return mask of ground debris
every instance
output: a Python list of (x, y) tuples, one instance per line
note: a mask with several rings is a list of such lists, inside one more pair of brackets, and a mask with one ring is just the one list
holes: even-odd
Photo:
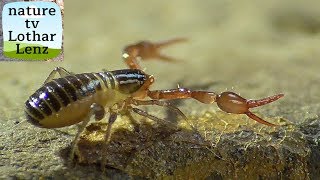
[[(284, 122), (282, 118), (274, 119), (283, 126), (272, 128), (254, 123), (250, 121), (246, 122), (240, 116), (234, 115), (225, 115), (219, 112), (215, 113), (207, 112), (201, 117), (189, 117), (195, 123), (199, 132), (195, 132), (181, 123), (178, 129), (173, 128), (166, 125), (158, 125), (145, 122), (134, 128), (130, 125), (127, 129), (124, 122), (120, 125), (114, 128), (111, 142), (107, 150), (108, 153), (107, 158), (108, 166), (121, 170), (132, 176), (136, 176), (154, 178), (176, 178), (180, 179), (193, 178), (206, 178), (211, 177), (234, 178), (288, 178), (301, 177), (308, 178), (315, 177), (319, 174), (314, 168), (319, 162), (311, 161), (310, 158), (314, 156), (315, 148), (310, 149), (309, 140), (306, 135), (297, 126)], [(78, 150), (77, 154), (79, 163), (86, 165), (91, 164), (99, 164), (101, 160), (101, 150), (106, 124), (98, 122), (92, 124), (87, 128), (78, 145)], [(224, 121), (220, 119), (229, 119)], [(238, 122), (245, 122), (242, 124)]]

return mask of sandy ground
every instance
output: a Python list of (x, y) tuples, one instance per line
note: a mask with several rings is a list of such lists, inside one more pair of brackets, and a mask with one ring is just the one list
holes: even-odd
[[(142, 66), (146, 68), (146, 72), (155, 76), (157, 81), (152, 88), (157, 89), (175, 88), (178, 83), (182, 86), (220, 92), (227, 90), (231, 90), (249, 98), (258, 98), (279, 93), (285, 93), (285, 97), (277, 102), (256, 110), (262, 117), (280, 117), (291, 123), (300, 124), (307, 120), (314, 120), (319, 124), (320, 96), (320, 76), (319, 72), (320, 64), (320, 4), (318, 0), (301, 1), (297, 0), (273, 1), (209, 1), (182, 0), (174, 1), (105, 1), (101, 0), (88, 3), (72, 0), (68, 0), (65, 4), (65, 49), (64, 62), (2, 62), (0, 66), (0, 80), (1, 84), (0, 93), (0, 178), (17, 177), (25, 178), (48, 177), (98, 177), (100, 172), (96, 167), (78, 167), (72, 171), (65, 167), (58, 151), (69, 146), (76, 130), (73, 126), (62, 130), (67, 133), (37, 128), (27, 123), (16, 124), (25, 120), (23, 113), (24, 103), (27, 99), (43, 82), (51, 70), (58, 66), (62, 66), (75, 73), (86, 72), (95, 72), (104, 69), (112, 70), (126, 68), (121, 58), (121, 50), (125, 45), (141, 40), (164, 40), (177, 37), (185, 37), (190, 40), (186, 43), (170, 47), (162, 52), (180, 59), (178, 63), (169, 63), (157, 61), (142, 62)], [(181, 111), (199, 116), (206, 111), (214, 112), (219, 111), (215, 105), (203, 105), (191, 100), (181, 105)], [(114, 177), (128, 177), (117, 170), (111, 170), (116, 172)], [(249, 120), (240, 115), (245, 122)]]

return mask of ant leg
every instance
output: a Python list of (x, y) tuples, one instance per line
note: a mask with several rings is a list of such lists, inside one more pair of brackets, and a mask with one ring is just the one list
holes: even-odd
[(186, 41), (186, 39), (184, 38), (175, 38), (177, 39), (172, 39), (167, 41), (156, 43), (155, 43), (148, 41), (142, 41), (135, 44), (129, 45), (124, 48), (122, 56), (129, 67), (129, 68), (134, 69), (141, 69), (141, 68), (137, 61), (139, 59), (147, 60), (149, 59), (156, 58), (165, 61), (177, 61), (174, 58), (164, 55), (160, 53), (160, 49), (167, 46), (178, 43)]
[(113, 124), (117, 118), (117, 113), (113, 112), (110, 109), (110, 114), (107, 127), (106, 133), (104, 137), (104, 143), (102, 147), (102, 154), (101, 169), (104, 173), (105, 170), (105, 167), (107, 163), (107, 147), (110, 141), (111, 137), (111, 129)]
[(132, 115), (130, 111), (128, 110), (123, 111), (125, 112), (125, 116), (127, 116), (130, 122), (134, 127), (134, 130), (137, 131), (139, 130), (139, 124), (136, 120)]
[[(192, 125), (188, 120), (188, 119), (182, 111), (178, 108), (172, 105), (168, 102), (161, 101), (157, 100), (147, 100), (143, 101), (137, 100), (132, 100), (133, 102), (131, 103), (137, 106), (142, 105), (155, 105), (159, 106), (166, 107), (173, 111), (179, 115), (187, 122), (194, 132), (198, 133), (198, 132)], [(170, 123), (172, 124), (171, 121)]]
[(111, 112), (110, 115), (108, 122), (108, 124), (106, 132), (104, 139), (105, 139), (106, 144), (110, 141), (111, 135), (111, 129), (113, 124), (117, 118), (117, 113), (113, 112)]
[(218, 107), (222, 110), (229, 113), (240, 114), (246, 114), (250, 118), (260, 123), (270, 126), (275, 126), (275, 125), (264, 120), (250, 112), (249, 109), (267, 104), (277, 100), (285, 95), (283, 94), (279, 94), (258, 100), (248, 100), (232, 92), (224, 92), (219, 95), (213, 92), (201, 91), (194, 91), (184, 88), (179, 88), (177, 89), (149, 91), (148, 90), (147, 95), (152, 99), (158, 100), (161, 99), (183, 99), (192, 98), (206, 104), (211, 104), (217, 102)]
[(168, 123), (174, 127), (176, 125), (174, 124), (169, 121), (167, 121), (163, 119), (161, 119), (146, 112), (146, 111), (136, 108), (132, 108), (132, 111), (140, 115), (148, 118), (154, 121), (158, 122), (163, 123), (163, 122)]
[[(202, 91), (192, 91), (188, 89), (184, 88), (173, 89), (169, 90), (162, 90), (150, 91), (149, 88), (151, 84), (152, 84), (154, 80), (152, 76), (149, 76), (149, 77), (140, 89), (135, 93), (131, 96), (134, 98), (133, 103), (135, 105), (154, 105), (163, 106), (169, 108), (181, 116), (190, 126), (195, 132), (197, 132), (190, 122), (188, 122), (188, 118), (176, 107), (171, 105), (170, 103), (158, 100), (163, 99), (169, 100), (172, 99), (180, 99), (193, 98), (203, 103), (210, 104), (216, 101), (216, 94), (212, 92)], [(141, 101), (137, 100), (137, 98), (141, 98), (143, 99), (147, 96), (149, 97), (153, 100), (145, 101)]]
[(80, 137), (83, 132), (85, 128), (88, 124), (90, 121), (92, 115), (94, 115), (96, 120), (100, 120), (104, 117), (105, 113), (105, 109), (101, 105), (94, 103), (90, 106), (90, 111), (84, 121), (83, 120), (80, 126), (78, 126), (78, 131), (71, 145), (71, 148), (69, 156), (69, 163), (72, 163), (74, 156), (75, 151), (76, 149), (76, 145), (78, 144)]
[(207, 104), (211, 104), (215, 102), (216, 100), (217, 94), (213, 92), (203, 91), (196, 91), (185, 88), (180, 88), (176, 89), (162, 90), (148, 91), (147, 94), (151, 99), (159, 100), (160, 99), (164, 99), (168, 100), (173, 99), (187, 99), (192, 98), (197, 100), (203, 103)]
[(211, 104), (216, 101), (216, 98), (217, 94), (213, 92), (203, 91), (194, 91), (186, 88), (182, 88), (165, 90), (158, 90), (150, 91), (149, 88), (154, 82), (155, 81), (153, 76), (149, 75), (147, 79), (144, 83), (140, 88), (139, 90), (134, 93), (133, 93), (132, 97), (136, 99), (143, 99), (147, 96), (154, 100), (167, 99), (165, 100), (176, 99), (183, 99), (192, 98), (206, 104)]
[(57, 73), (61, 76), (59, 77), (63, 77), (74, 74), (61, 67), (56, 67), (49, 75), (46, 79), (43, 84), (44, 84), (51, 81), (55, 77)]
[(178, 108), (172, 105), (168, 102), (161, 101), (157, 100), (147, 100), (143, 101), (137, 100), (133, 100), (133, 104), (137, 106), (142, 105), (155, 105), (159, 106), (166, 107), (172, 110), (182, 117), (183, 119), (187, 120), (187, 118), (182, 111)]

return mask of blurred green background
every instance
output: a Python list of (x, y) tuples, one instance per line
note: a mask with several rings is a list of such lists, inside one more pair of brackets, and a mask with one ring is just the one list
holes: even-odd
[[(3, 178), (16, 171), (22, 174), (36, 174), (45, 170), (50, 174), (52, 167), (59, 169), (61, 161), (55, 153), (62, 147), (68, 146), (73, 136), (66, 137), (49, 130), (38, 129), (26, 123), (22, 125), (15, 126), (15, 121), (24, 121), (23, 110), (25, 101), (43, 82), (51, 71), (57, 66), (61, 66), (72, 72), (78, 73), (85, 72), (96, 72), (103, 69), (112, 70), (127, 68), (120, 56), (122, 49), (125, 45), (141, 40), (159, 41), (177, 37), (186, 37), (190, 41), (164, 49), (163, 53), (179, 58), (179, 63), (169, 63), (158, 61), (151, 61), (141, 62), (142, 67), (146, 68), (146, 73), (155, 75), (156, 81), (152, 89), (166, 89), (176, 87), (178, 83), (182, 86), (212, 91), (221, 92), (227, 89), (238, 93), (247, 98), (259, 98), (281, 92), (285, 93), (285, 97), (277, 102), (257, 110), (263, 117), (280, 117), (292, 123), (299, 124), (310, 118), (319, 119), (320, 101), (320, 76), (319, 72), (320, 64), (320, 1), (314, 0), (252, 1), (248, 0), (236, 1), (208, 0), (198, 1), (194, 0), (160, 1), (106, 1), (102, 0), (90, 1), (67, 0), (65, 4), (64, 16), (64, 62), (1, 62), (0, 67), (0, 121), (1, 145), (2, 149), (11, 149), (13, 154), (17, 150), (28, 158), (13, 155), (7, 152), (3, 152), (0, 169)], [(215, 105), (203, 105), (191, 100), (180, 106), (183, 112), (201, 115), (205, 110), (214, 112), (218, 110)], [(39, 141), (32, 140), (32, 134), (36, 134), (37, 138), (46, 138), (50, 139), (40, 152), (34, 153)], [(33, 165), (42, 161), (43, 154), (47, 154), (48, 165), (44, 165), (44, 170), (32, 169)], [(24, 169), (31, 170), (31, 173), (24, 172)], [(247, 121), (246, 117), (240, 116), (242, 120)], [(45, 167), (50, 167), (48, 171)]]

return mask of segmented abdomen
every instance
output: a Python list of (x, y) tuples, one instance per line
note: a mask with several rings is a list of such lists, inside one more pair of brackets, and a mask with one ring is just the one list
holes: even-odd
[[(115, 89), (115, 80), (110, 72), (104, 72), (102, 73), (86, 73), (67, 76), (63, 78), (55, 79), (45, 84), (34, 93), (25, 103), (27, 119), (34, 125), (41, 126), (41, 120), (53, 114), (58, 112), (64, 107), (71, 103), (92, 95), (103, 88), (108, 88)], [(76, 110), (75, 108), (75, 113), (77, 113)]]

